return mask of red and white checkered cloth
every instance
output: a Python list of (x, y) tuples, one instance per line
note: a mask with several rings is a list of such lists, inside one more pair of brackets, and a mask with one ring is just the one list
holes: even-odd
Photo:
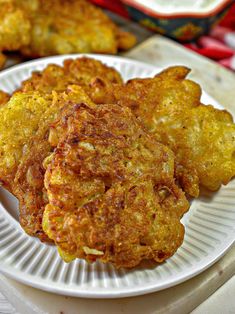
[[(190, 44), (185, 44), (185, 48), (186, 47), (202, 55), (212, 59), (216, 61), (222, 65), (234, 71), (235, 71), (235, 2), (228, 13), (220, 24), (214, 28), (208, 36), (204, 36), (200, 37), (198, 41)], [(90, 0), (94, 3), (110, 10), (124, 17), (128, 18), (128, 14), (120, 0), (114, 0), (110, 1), (106, 0)]]

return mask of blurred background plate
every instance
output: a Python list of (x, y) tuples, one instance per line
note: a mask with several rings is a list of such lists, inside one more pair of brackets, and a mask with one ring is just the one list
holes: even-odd
[[(140, 295), (164, 289), (173, 286), (190, 278), (201, 272), (217, 261), (229, 248), (234, 243), (235, 235), (235, 182), (231, 181), (226, 187), (222, 187), (217, 193), (204, 192), (200, 198), (193, 201), (189, 211), (182, 220), (186, 230), (185, 239), (182, 245), (174, 256), (159, 266), (148, 265), (130, 270), (116, 270), (112, 265), (99, 263), (89, 264), (82, 260), (76, 260), (68, 265), (60, 259), (55, 247), (42, 243), (37, 239), (27, 236), (21, 228), (18, 222), (18, 205), (16, 199), (4, 190), (0, 188), (0, 270), (5, 274), (28, 285), (48, 291), (66, 295), (94, 298), (115, 298)], [(75, 58), (79, 55), (62, 56), (46, 58), (26, 63), (1, 72), (0, 77), (0, 89), (10, 92), (14, 91), (24, 79), (28, 78), (33, 70), (41, 70), (51, 63), (61, 64), (65, 58)], [(121, 73), (125, 80), (135, 77), (143, 77), (152, 76), (162, 69), (139, 62), (117, 57), (93, 55), (88, 55), (116, 68)], [(219, 108), (222, 107), (208, 95), (203, 93), (202, 102), (210, 103)]]

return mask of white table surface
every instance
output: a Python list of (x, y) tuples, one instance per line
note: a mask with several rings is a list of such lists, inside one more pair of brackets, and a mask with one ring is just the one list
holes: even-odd
[[(213, 294), (196, 308), (196, 309), (191, 312), (193, 314), (211, 314), (209, 313), (216, 314), (234, 314), (235, 310), (235, 297), (234, 299), (235, 291), (235, 276), (234, 276), (229, 280)], [(17, 312), (16, 310), (6, 298), (0, 293), (0, 314), (16, 314), (18, 313), (23, 314), (27, 314), (22, 312)], [(68, 312), (64, 312), (64, 314), (72, 314), (69, 310)], [(157, 313), (157, 310), (150, 313)], [(84, 312), (87, 313), (87, 311)], [(124, 311), (121, 312), (124, 313)], [(55, 313), (58, 314), (60, 313)]]
[(205, 313), (211, 314), (209, 313), (216, 314), (234, 314), (235, 312), (235, 276), (234, 276), (229, 280), (205, 301), (201, 304), (193, 311), (192, 310), (192, 314), (207, 314)]

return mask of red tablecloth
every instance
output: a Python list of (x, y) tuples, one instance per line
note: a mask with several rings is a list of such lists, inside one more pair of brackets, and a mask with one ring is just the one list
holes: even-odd
[[(203, 36), (196, 42), (189, 44), (184, 45), (190, 49), (200, 54), (212, 59), (216, 61), (222, 65), (230, 69), (235, 71), (235, 2), (228, 13), (220, 23), (219, 25), (214, 28), (208, 36)], [(105, 0), (92, 0), (90, 1), (110, 10), (124, 17), (128, 18), (128, 14), (120, 0), (111, 0), (113, 1)]]

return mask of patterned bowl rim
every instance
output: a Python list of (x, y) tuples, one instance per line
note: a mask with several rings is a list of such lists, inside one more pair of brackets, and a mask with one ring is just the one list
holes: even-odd
[(206, 12), (196, 12), (190, 11), (186, 12), (168, 13), (159, 12), (150, 8), (143, 3), (143, 4), (138, 3), (136, 0), (122, 0), (123, 3), (140, 11), (154, 18), (164, 18), (168, 19), (187, 18), (191, 18), (189, 17), (198, 18), (208, 18), (214, 16), (215, 16), (222, 11), (226, 7), (234, 2), (234, 0), (221, 0), (221, 2), (214, 8)]

